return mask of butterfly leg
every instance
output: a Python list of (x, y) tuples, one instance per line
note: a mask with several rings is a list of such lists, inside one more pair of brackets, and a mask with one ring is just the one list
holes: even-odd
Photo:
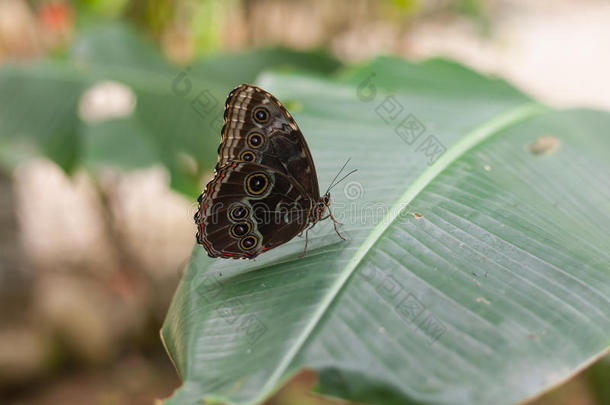
[(306, 239), (304, 249), (302, 255), (300, 256), (301, 258), (305, 256), (306, 254), (308, 243), (308, 233), (310, 229), (312, 229), (315, 224), (315, 223), (310, 224), (305, 230), (305, 237)]
[(308, 238), (309, 226), (305, 231), (305, 237), (306, 239), (304, 249), (302, 255), (299, 257), (305, 257), (307, 249), (308, 243)]
[(329, 207), (327, 218), (330, 217), (333, 222), (334, 229), (337, 234), (342, 240), (346, 240), (346, 238), (342, 236), (338, 230), (337, 225), (337, 224), (342, 225), (344, 224), (336, 220), (332, 214), (332, 212)]
[(332, 215), (329, 214), (319, 220), (325, 220), (329, 218), (332, 218), (335, 223), (339, 225), (343, 225), (343, 223), (335, 220), (332, 216)]
[(309, 224), (299, 232), (297, 236), (300, 237), (304, 236), (303, 235), (303, 231), (304, 232), (311, 228), (311, 225)]

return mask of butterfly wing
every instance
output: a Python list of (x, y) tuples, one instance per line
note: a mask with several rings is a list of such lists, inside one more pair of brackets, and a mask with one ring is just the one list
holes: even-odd
[(204, 246), (209, 256), (225, 258), (252, 258), (291, 239), (306, 227), (313, 202), (306, 195), (299, 184), (282, 172), (270, 167), (248, 162), (231, 162), (217, 169), (214, 179), (208, 183), (204, 192), (199, 199), (199, 208), (194, 217), (198, 227), (197, 241)]
[(245, 161), (259, 164), (270, 167), (296, 180), (308, 196), (314, 201), (319, 199), (319, 189), (316, 172), (311, 154), (304, 138), (298, 126), (288, 111), (273, 95), (258, 87), (246, 84), (242, 84), (230, 92), (225, 105), (224, 122), (221, 141), (218, 151), (218, 157), (217, 168), (222, 167), (234, 161)]

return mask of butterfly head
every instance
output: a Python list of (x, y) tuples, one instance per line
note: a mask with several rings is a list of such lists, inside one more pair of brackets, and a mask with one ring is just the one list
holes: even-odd
[(323, 203), (325, 208), (329, 206), (330, 204), (330, 192), (326, 192), (322, 198), (322, 203)]
[(310, 218), (310, 222), (317, 222), (323, 218), (326, 211), (330, 204), (330, 193), (328, 192), (322, 196), (316, 203), (313, 208)]

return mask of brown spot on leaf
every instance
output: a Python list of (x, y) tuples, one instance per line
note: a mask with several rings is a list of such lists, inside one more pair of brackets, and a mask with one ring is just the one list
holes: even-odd
[(553, 136), (546, 136), (539, 138), (529, 145), (528, 148), (529, 152), (535, 155), (539, 155), (550, 154), (556, 151), (560, 144), (559, 139)]
[(413, 212), (412, 215), (413, 215), (415, 219), (419, 219), (423, 217), (423, 215), (417, 212)]

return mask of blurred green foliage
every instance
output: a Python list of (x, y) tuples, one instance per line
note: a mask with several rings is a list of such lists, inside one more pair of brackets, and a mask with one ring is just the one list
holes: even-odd
[(590, 386), (594, 396), (598, 404), (610, 404), (610, 355), (606, 355), (600, 359), (589, 368), (584, 373)]
[(78, 0), (74, 2), (78, 17), (94, 17), (99, 19), (101, 17), (117, 17), (122, 13), (125, 7), (130, 2), (127, 0)]
[(229, 9), (240, 5), (240, 0), (227, 0), (223, 1), (211, 0), (186, 1), (182, 0), (158, 0), (154, 1), (140, 0), (76, 0), (74, 4), (77, 18), (76, 23), (78, 27), (85, 28), (102, 20), (122, 18), (130, 22), (152, 38), (159, 40), (168, 29), (173, 27), (186, 31), (193, 40), (195, 55), (209, 54), (221, 49), (222, 23)]
[(481, 0), (456, 0), (453, 4), (453, 8), (456, 13), (460, 14), (474, 22), (482, 35), (489, 35), (491, 31), (491, 21), (489, 17), (485, 6), (485, 2)]
[[(226, 17), (235, 14), (246, 15), (256, 6), (257, 0), (199, 0), (195, 1), (179, 0), (75, 0), (74, 5), (77, 17), (76, 24), (80, 27), (85, 27), (99, 19), (124, 18), (143, 30), (150, 37), (158, 40), (169, 30), (175, 30), (185, 33), (188, 41), (192, 41), (194, 55), (203, 55), (215, 52), (221, 49), (223, 36), (231, 27), (231, 22)], [(405, 24), (420, 15), (441, 14), (445, 13), (461, 15), (473, 21), (484, 35), (491, 31), (491, 21), (488, 16), (489, 4), (481, 0), (452, 0), (431, 3), (420, 0), (386, 0), (374, 1), (370, 0), (361, 5), (383, 21), (399, 21)], [(264, 5), (273, 8), (275, 2), (269, 1)], [(276, 0), (277, 4), (292, 1), (290, 0)]]
[[(297, 69), (314, 74), (328, 74), (338, 70), (340, 63), (323, 52), (298, 52), (278, 47), (231, 54), (220, 54), (193, 62), (190, 67), (180, 68), (167, 63), (156, 46), (122, 23), (92, 27), (82, 32), (63, 60), (45, 60), (30, 66), (7, 65), (0, 69), (0, 105), (5, 106), (0, 111), (0, 144), (21, 153), (0, 153), (1, 164), (12, 166), (16, 163), (15, 156), (28, 156), (37, 150), (52, 159), (69, 172), (79, 165), (92, 169), (109, 165), (128, 169), (161, 163), (170, 170), (173, 188), (187, 195), (194, 196), (200, 192), (201, 176), (215, 164), (225, 97), (232, 88), (242, 82), (253, 82), (260, 72), (271, 69)], [(134, 112), (124, 117), (96, 122), (85, 122), (78, 116), (85, 91), (95, 84), (109, 80), (124, 85), (135, 95), (136, 103)]]

